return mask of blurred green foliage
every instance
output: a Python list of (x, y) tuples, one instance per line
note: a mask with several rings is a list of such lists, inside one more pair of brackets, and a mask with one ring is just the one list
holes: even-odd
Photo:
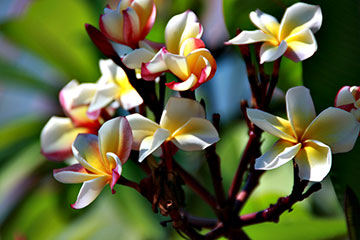
[[(116, 186), (117, 193), (113, 196), (107, 188), (92, 205), (82, 210), (72, 210), (69, 205), (74, 202), (81, 185), (66, 185), (56, 182), (52, 176), (52, 169), (61, 167), (65, 164), (49, 162), (40, 154), (39, 135), (42, 127), (48, 118), (60, 109), (56, 109), (40, 115), (36, 108), (33, 113), (0, 123), (0, 239), (23, 237), (33, 239), (182, 239), (170, 226), (163, 228), (158, 222), (169, 219), (152, 212), (150, 204), (134, 191), (125, 187)], [(57, 93), (60, 87), (73, 78), (87, 82), (96, 81), (99, 76), (98, 60), (101, 56), (85, 33), (84, 24), (89, 23), (97, 26), (98, 18), (106, 1), (72, 0), (55, 1), (51, 0), (37, 0), (30, 3), (29, 7), (21, 17), (14, 18), (0, 24), (0, 33), (21, 51), (25, 51), (46, 62), (50, 68), (59, 73), (60, 79), (42, 79), (19, 66), (13, 64), (0, 56), (0, 86), (5, 89), (9, 85), (32, 90), (45, 95), (49, 103), (57, 102)], [(290, 87), (304, 83), (311, 90), (318, 111), (331, 105), (337, 90), (343, 85), (359, 85), (356, 68), (360, 49), (357, 45), (360, 35), (358, 6), (360, 1), (346, 1), (339, 4), (333, 0), (316, 2), (322, 6), (324, 17), (324, 26), (316, 36), (320, 48), (314, 57), (301, 64), (284, 59), (281, 64), (279, 87), (284, 91)], [(248, 227), (244, 230), (254, 239), (268, 239), (272, 237), (280, 239), (346, 239), (347, 234), (344, 216), (342, 215), (330, 187), (321, 190), (331, 202), (328, 206), (334, 214), (327, 216), (321, 210), (314, 214), (316, 207), (316, 196), (296, 205), (293, 212), (283, 214), (279, 224), (267, 223)], [(231, 37), (235, 35), (236, 29), (255, 29), (248, 18), (249, 12), (258, 8), (280, 19), (285, 9), (295, 1), (276, 1), (260, 0), (252, 1), (224, 0), (224, 13), (227, 26)], [(247, 139), (247, 128), (241, 120), (235, 119), (222, 127), (218, 151), (222, 159), (222, 167), (225, 189), (228, 189)], [(250, 199), (242, 213), (261, 210), (276, 202), (277, 198), (290, 192), (292, 184), (292, 172), (288, 165), (267, 173), (262, 177), (261, 186)], [(350, 186), (358, 197), (360, 193), (359, 177), (360, 163), (356, 163), (360, 148), (358, 143), (355, 150), (350, 153), (335, 156), (331, 175), (340, 196), (346, 186)], [(206, 2), (186, 0), (158, 0), (158, 14), (157, 21), (148, 38), (160, 42), (164, 40), (164, 28), (170, 17), (191, 8), (200, 16)], [(180, 163), (194, 175), (212, 192), (208, 171), (202, 152), (190, 154), (179, 152), (176, 156)], [(186, 187), (188, 211), (204, 217), (213, 217), (212, 212)], [(136, 166), (130, 162), (124, 166), (124, 175), (130, 179), (139, 180), (143, 175)], [(275, 140), (270, 136), (265, 134), (263, 150), (266, 150)], [(284, 112), (284, 104), (273, 104), (271, 111)]]

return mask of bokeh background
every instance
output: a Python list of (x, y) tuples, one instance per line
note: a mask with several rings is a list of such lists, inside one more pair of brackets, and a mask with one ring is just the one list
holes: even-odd
[[(83, 82), (96, 82), (100, 76), (98, 60), (104, 58), (92, 43), (86, 33), (84, 23), (90, 23), (98, 28), (98, 20), (107, 0), (0, 0), (0, 239), (132, 239), (136, 240), (155, 239), (182, 239), (170, 226), (162, 227), (159, 222), (169, 219), (152, 212), (150, 204), (134, 191), (119, 185), (116, 194), (112, 195), (109, 189), (105, 188), (101, 195), (87, 208), (80, 210), (72, 210), (70, 206), (75, 200), (81, 184), (67, 185), (56, 182), (52, 176), (52, 170), (65, 165), (48, 161), (40, 154), (39, 136), (42, 128), (52, 115), (63, 115), (58, 102), (58, 91), (73, 78)], [(237, 28), (250, 30), (255, 28), (248, 19), (249, 12), (258, 8), (277, 17), (280, 22), (284, 9), (297, 1), (287, 0), (156, 0), (158, 11), (157, 20), (147, 39), (162, 42), (165, 25), (172, 16), (188, 9), (195, 11), (204, 27), (204, 41), (217, 60), (218, 68), (215, 78), (199, 88), (196, 96), (206, 98), (208, 113), (218, 112), (222, 115), (221, 136), (217, 149), (222, 159), (222, 170), (225, 188), (228, 189), (247, 139), (247, 129), (241, 117), (239, 103), (240, 99), (249, 99), (250, 95), (245, 66), (237, 47), (224, 46), (223, 42), (234, 36)], [(318, 112), (332, 105), (338, 89), (344, 85), (360, 85), (360, 0), (323, 1), (305, 1), (320, 5), (324, 15), (323, 26), (316, 36), (319, 48), (313, 57), (301, 63), (294, 63), (284, 58), (281, 65), (279, 87), (276, 91), (271, 107), (273, 113), (284, 114), (284, 92), (291, 86), (304, 85), (310, 88)], [(358, 216), (360, 191), (360, 149), (359, 142), (351, 153), (335, 155), (330, 176), (324, 181), (322, 190), (303, 202), (296, 204), (293, 211), (282, 215), (278, 224), (267, 223), (246, 227), (245, 231), (252, 239), (349, 239), (344, 208), (353, 223), (350, 228), (353, 235), (360, 230)], [(280, 197), (290, 193), (292, 185), (292, 166), (286, 165), (278, 169), (266, 173), (261, 181), (261, 185), (252, 196), (242, 213), (247, 213), (264, 209)], [(209, 174), (202, 152), (190, 153), (179, 152), (175, 158), (212, 192)], [(185, 186), (187, 211), (203, 217), (213, 217), (209, 208)], [(139, 169), (130, 161), (124, 167), (124, 176), (137, 181), (143, 176)], [(276, 140), (265, 134), (263, 149), (264, 151)], [(271, 69), (271, 63), (266, 68)]]

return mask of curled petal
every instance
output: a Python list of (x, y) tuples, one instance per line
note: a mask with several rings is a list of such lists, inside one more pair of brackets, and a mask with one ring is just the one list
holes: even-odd
[(217, 131), (210, 121), (202, 118), (192, 118), (180, 128), (171, 135), (172, 141), (179, 149), (186, 151), (191, 151), (202, 150), (215, 143), (219, 140), (219, 136)]
[(144, 48), (140, 48), (132, 51), (123, 57), (122, 60), (125, 66), (131, 69), (141, 69), (141, 67), (142, 63), (146, 63), (148, 62), (154, 57), (155, 53)]
[(191, 11), (187, 11), (175, 16), (170, 19), (166, 27), (165, 32), (165, 39), (166, 47), (168, 51), (174, 54), (178, 54), (181, 46), (184, 41), (189, 38), (200, 38), (202, 33), (202, 28), (198, 21), (196, 15)]
[(165, 62), (171, 72), (178, 77), (183, 80), (187, 79), (190, 75), (190, 71), (189, 66), (187, 62), (186, 57), (169, 53), (164, 56), (164, 58)]
[(55, 169), (53, 172), (54, 178), (58, 181), (64, 183), (82, 183), (89, 180), (99, 177), (99, 175), (89, 173), (81, 164), (76, 164), (63, 168), (59, 169)]
[(285, 54), (286, 57), (296, 62), (302, 61), (310, 57), (316, 52), (317, 48), (317, 43), (315, 38), (311, 30), (307, 29), (303, 29), (303, 30), (291, 35), (287, 38), (286, 39), (287, 45), (288, 43), (288, 48)]
[(112, 176), (110, 184), (110, 188), (111, 188), (113, 195), (115, 192), (114, 187), (121, 175), (122, 171), (122, 164), (118, 156), (115, 154), (111, 152), (106, 153), (107, 162), (112, 163)]
[[(141, 33), (140, 39), (144, 39), (150, 31), (154, 24), (156, 16), (156, 6), (154, 2), (149, 0), (150, 1), (141, 1), (135, 2), (134, 0), (134, 8), (136, 12), (137, 12), (140, 19), (140, 23)], [(144, 2), (146, 2), (146, 6), (142, 6)], [(152, 5), (151, 7), (149, 3), (153, 4)], [(152, 9), (151, 10), (151, 11), (148, 10)]]
[(185, 91), (190, 89), (196, 85), (198, 81), (197, 77), (193, 74), (191, 74), (189, 78), (182, 82), (176, 82), (174, 81), (169, 83), (165, 83), (166, 86), (173, 90), (178, 91)]
[(76, 201), (75, 203), (70, 206), (75, 209), (79, 209), (83, 208), (87, 206), (96, 199), (96, 198), (100, 193), (109, 180), (107, 176), (103, 176), (84, 182), (81, 188)]
[(161, 128), (167, 129), (172, 133), (179, 128), (192, 118), (205, 118), (205, 112), (203, 108), (199, 102), (189, 99), (185, 98), (181, 98), (171, 97), (168, 102), (161, 117), (160, 124)]
[(122, 11), (124, 22), (123, 32), (124, 42), (127, 45), (133, 47), (131, 48), (136, 48), (136, 44), (141, 40), (140, 37), (140, 22), (139, 17), (136, 12), (133, 8), (128, 8)]
[(344, 105), (353, 104), (355, 103), (355, 99), (350, 90), (350, 86), (345, 86), (341, 88), (337, 94), (335, 100), (335, 105), (336, 107)]
[(84, 167), (89, 171), (93, 173), (100, 174), (106, 174), (106, 168), (103, 160), (99, 150), (98, 140), (98, 136), (91, 134), (79, 134), (74, 142), (72, 147), (73, 153), (75, 157), (83, 167)]
[(310, 140), (314, 139), (319, 141), (331, 147), (332, 153), (337, 153), (350, 151), (353, 147), (356, 141), (358, 135), (360, 126), (353, 115), (350, 113), (338, 108), (329, 107), (319, 114), (312, 122), (305, 131), (302, 140)]
[(303, 147), (295, 158), (295, 160), (299, 167), (299, 177), (302, 179), (312, 181), (319, 182), (323, 180), (330, 170), (332, 161), (332, 157), (330, 147), (318, 141), (314, 140), (309, 140), (305, 142)]
[(64, 160), (72, 155), (71, 148), (72, 144), (75, 140), (76, 136), (80, 133), (86, 133), (90, 131), (86, 128), (75, 128), (70, 118), (52, 117), (46, 124), (43, 129), (40, 137), (42, 152), (49, 160), (58, 161)]
[(184, 42), (181, 46), (179, 54), (182, 56), (186, 56), (196, 49), (205, 48), (205, 44), (201, 39), (195, 38), (189, 38), (184, 41)]
[(269, 62), (274, 61), (279, 58), (286, 52), (287, 48), (287, 43), (284, 41), (282, 41), (278, 46), (274, 46), (273, 44), (266, 42), (262, 44), (260, 51), (260, 63)]
[(158, 124), (139, 114), (135, 113), (130, 115), (126, 117), (132, 130), (133, 138), (133, 144), (132, 149), (139, 150), (140, 144), (143, 140), (145, 138), (153, 135), (158, 128), (161, 128)]
[(146, 80), (153, 80), (164, 72), (168, 70), (168, 66), (166, 64), (164, 60), (164, 55), (167, 54), (167, 50), (165, 48), (161, 48), (149, 62), (145, 64), (143, 62), (141, 69), (141, 74), (143, 79)]
[(286, 10), (280, 25), (280, 29), (279, 38), (283, 39), (290, 35), (291, 32), (296, 29), (301, 29), (306, 28), (310, 29), (313, 33), (317, 32), (320, 28), (322, 23), (322, 13), (320, 7), (318, 6), (299, 2), (286, 9)]
[(263, 130), (277, 137), (291, 142), (296, 143), (297, 141), (293, 134), (291, 130), (291, 125), (289, 121), (284, 119), (256, 109), (251, 109), (247, 108), (247, 114), (250, 120), (257, 126)]
[(159, 148), (164, 141), (169, 137), (170, 133), (168, 130), (160, 128), (158, 128), (152, 136), (147, 136), (149, 137), (144, 138), (140, 145), (139, 150), (139, 160), (137, 161), (141, 162), (148, 156)]
[(79, 84), (76, 80), (72, 80), (60, 91), (59, 96), (59, 100), (62, 107), (66, 112), (70, 111), (73, 105), (73, 101), (74, 97), (73, 98), (74, 90), (75, 92), (79, 85)]
[(302, 144), (300, 143), (296, 144), (286, 141), (282, 140), (278, 140), (267, 152), (260, 157), (256, 159), (255, 165), (255, 169), (262, 170), (270, 170), (279, 167), (283, 165), (294, 158), (296, 154), (301, 150)]
[(235, 45), (248, 44), (259, 42), (273, 41), (277, 42), (276, 38), (271, 35), (265, 33), (261, 30), (255, 30), (253, 31), (243, 31), (235, 37), (224, 44), (231, 44)]
[[(99, 137), (99, 144), (102, 156), (104, 160), (107, 160), (108, 158), (106, 154), (111, 153), (115, 154), (120, 160), (123, 165), (126, 162), (130, 154), (132, 143), (133, 138), (131, 129), (127, 119), (124, 117), (118, 117), (105, 122), (99, 130), (98, 139)], [(116, 166), (107, 161), (104, 161), (106, 165), (111, 167), (108, 169), (112, 169)], [(114, 157), (110, 158), (113, 159)]]
[(105, 14), (101, 15), (99, 21), (99, 26), (102, 33), (109, 39), (119, 43), (125, 44), (127, 45), (124, 39), (123, 33), (124, 23), (124, 18), (122, 14), (121, 14), (116, 10), (112, 10), (108, 9), (105, 13)]
[(310, 94), (310, 91), (306, 88), (302, 86), (297, 86), (299, 87), (294, 87), (288, 90), (286, 94), (286, 101), (287, 115), (290, 122), (293, 130), (297, 137), (301, 137), (308, 126), (316, 116), (315, 108)]

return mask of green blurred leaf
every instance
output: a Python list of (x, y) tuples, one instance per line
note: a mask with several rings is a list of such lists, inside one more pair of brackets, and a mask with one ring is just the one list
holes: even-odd
[(33, 76), (27, 71), (19, 67), (13, 65), (0, 59), (0, 77), (1, 75), (0, 81), (3, 82), (10, 84), (19, 86), (20, 85), (29, 88), (31, 88), (42, 91), (42, 92), (51, 96), (56, 94), (56, 88), (48, 83), (39, 79), (38, 78)]
[(86, 33), (84, 26), (85, 23), (96, 23), (101, 12), (94, 14), (87, 1), (83, 0), (74, 1), (70, 0), (55, 1), (51, 0), (39, 0), (37, 1), (32, 1), (25, 15), (6, 23), (1, 26), (1, 31), (14, 42), (28, 49), (56, 66), (59, 70), (64, 72), (69, 78), (75, 78), (81, 81), (93, 81), (97, 79), (99, 75), (97, 57), (92, 44)]
[(345, 200), (345, 211), (350, 238), (351, 239), (359, 239), (360, 237), (360, 206), (358, 198), (356, 196), (353, 191), (349, 188), (346, 189)]
[[(39, 139), (39, 134), (44, 124), (44, 119), (40, 119), (35, 116), (24, 116), (8, 123), (0, 126), (0, 164), (7, 159), (12, 157), (11, 154), (16, 153), (21, 150), (30, 142), (35, 139)], [(39, 150), (40, 153), (40, 147)]]
[[(360, 25), (359, 10), (360, 0), (343, 1), (341, 2), (333, 0), (309, 1), (315, 4), (320, 5), (323, 13), (323, 24), (319, 32), (315, 34), (318, 44), (318, 51), (309, 59), (303, 62), (303, 71), (304, 85), (310, 88), (312, 96), (318, 112), (328, 107), (333, 106), (335, 97), (339, 89), (345, 85), (359, 85), (359, 64), (360, 48), (358, 47), (360, 40)], [(360, 177), (359, 173), (360, 169), (360, 162), (357, 160), (360, 153), (360, 143), (358, 141), (353, 150), (348, 153), (334, 155), (333, 164), (330, 174), (335, 188), (340, 200), (343, 202), (346, 186), (349, 186), (360, 199)]]

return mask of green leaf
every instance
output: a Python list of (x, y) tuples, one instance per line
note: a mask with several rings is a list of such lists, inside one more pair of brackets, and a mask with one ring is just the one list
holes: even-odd
[(350, 239), (359, 239), (360, 237), (360, 206), (358, 198), (356, 196), (353, 191), (349, 188), (346, 189), (345, 200), (345, 211), (348, 229), (349, 231)]
[[(322, 0), (320, 1), (310, 1), (314, 4), (320, 5), (323, 15), (323, 24), (319, 32), (315, 34), (318, 44), (318, 51), (310, 58), (303, 62), (303, 73), (304, 85), (310, 89), (318, 113), (322, 110), (333, 105), (336, 94), (341, 87), (347, 85), (359, 85), (359, 63), (360, 49), (358, 45), (360, 41), (360, 21), (358, 9), (360, 2), (359, 0), (355, 0), (339, 2), (334, 0)], [(344, 200), (345, 189), (348, 185), (359, 199), (360, 197), (360, 174), (359, 176), (360, 162), (357, 160), (360, 153), (360, 143), (358, 141), (353, 150), (347, 153), (338, 154), (334, 155), (332, 168), (330, 173), (337, 195), (342, 203)]]
[(25, 15), (4, 24), (0, 28), (2, 33), (17, 44), (31, 51), (56, 66), (59, 70), (64, 72), (68, 78), (75, 78), (81, 81), (94, 81), (99, 77), (98, 60), (92, 44), (86, 33), (84, 26), (85, 23), (96, 23), (101, 12), (97, 13), (93, 13), (87, 1), (83, 0), (76, 1), (68, 0), (59, 1), (45, 0), (31, 1), (31, 3)]

